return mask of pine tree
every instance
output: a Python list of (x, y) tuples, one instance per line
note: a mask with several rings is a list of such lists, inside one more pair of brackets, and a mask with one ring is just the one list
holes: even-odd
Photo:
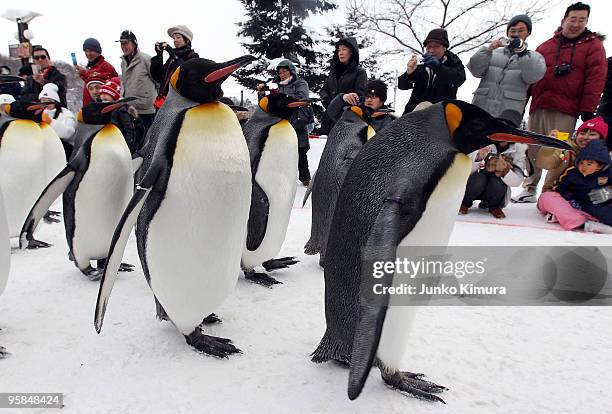
[(326, 76), (325, 68), (320, 67), (325, 55), (315, 50), (318, 44), (312, 37), (312, 33), (303, 27), (303, 21), (310, 15), (324, 12), (337, 8), (336, 4), (327, 0), (240, 0), (245, 7), (247, 12), (248, 20), (239, 24), (240, 29), (238, 35), (252, 39), (251, 43), (242, 43), (245, 48), (259, 59), (236, 73), (239, 84), (255, 90), (257, 84), (270, 80), (272, 76), (268, 70), (270, 60), (282, 57), (290, 58), (300, 68), (299, 75), (308, 82), (311, 91), (317, 91), (321, 88)]

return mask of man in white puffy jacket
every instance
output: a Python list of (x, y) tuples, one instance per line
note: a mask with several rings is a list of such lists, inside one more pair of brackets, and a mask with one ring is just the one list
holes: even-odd
[(41, 103), (48, 103), (47, 108), (45, 112), (51, 120), (50, 125), (61, 140), (67, 159), (69, 158), (73, 148), (74, 143), (72, 139), (76, 129), (77, 123), (75, 115), (67, 108), (61, 106), (58, 90), (58, 86), (52, 83), (46, 83), (39, 95), (39, 99)]
[(531, 19), (525, 15), (517, 15), (511, 19), (507, 26), (507, 39), (502, 38), (495, 40), (488, 46), (484, 46), (471, 57), (467, 67), (474, 77), (481, 78), (481, 82), (474, 93), (473, 104), (485, 110), (495, 117), (506, 119), (517, 127), (520, 125), (527, 101), (527, 91), (529, 86), (542, 78), (546, 71), (546, 64), (542, 55), (535, 51), (528, 50), (526, 40), (531, 33), (532, 27)]

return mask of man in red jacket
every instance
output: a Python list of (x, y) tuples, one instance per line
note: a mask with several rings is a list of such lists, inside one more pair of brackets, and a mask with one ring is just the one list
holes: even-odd
[[(547, 70), (543, 78), (532, 86), (529, 125), (529, 130), (543, 134), (549, 134), (552, 129), (570, 133), (575, 130), (576, 121), (579, 116), (585, 121), (593, 118), (606, 80), (607, 72), (606, 55), (601, 36), (586, 28), (591, 8), (584, 3), (578, 2), (568, 7), (562, 20), (560, 30), (536, 49), (545, 58)], [(530, 146), (528, 152), (530, 175), (523, 184), (524, 191), (512, 201), (519, 202), (536, 202), (536, 189), (541, 176), (541, 169), (536, 167), (535, 161), (540, 147)]]
[(113, 66), (104, 59), (100, 43), (95, 38), (89, 38), (84, 41), (83, 50), (88, 60), (88, 63), (86, 68), (75, 64), (75, 68), (84, 83), (83, 96), (83, 106), (87, 105), (93, 100), (87, 88), (88, 83), (92, 78), (97, 78), (104, 82), (109, 79), (119, 76)]

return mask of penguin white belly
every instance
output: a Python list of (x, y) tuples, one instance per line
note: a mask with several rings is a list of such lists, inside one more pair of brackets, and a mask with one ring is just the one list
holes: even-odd
[(171, 172), (163, 200), (149, 225), (147, 239), (146, 256), (152, 290), (174, 324), (185, 335), (189, 334), (201, 323), (202, 319), (218, 308), (235, 286), (240, 270), (240, 258), (245, 241), (251, 194), (251, 175), (248, 149), (238, 121), (229, 107), (216, 103), (197, 106), (187, 111), (176, 143)]
[(0, 295), (4, 291), (8, 277), (10, 268), (10, 245), (9, 234), (4, 205), (2, 190), (0, 188)]
[(82, 263), (89, 260), (106, 258), (114, 231), (131, 197), (133, 189), (132, 161), (129, 149), (119, 129), (113, 125), (107, 125), (97, 133), (92, 142), (91, 148), (90, 163), (76, 191), (74, 203), (75, 208), (73, 250), (76, 260)]
[(284, 119), (271, 127), (263, 149), (257, 171), (255, 175), (255, 180), (267, 195), (270, 204), (269, 213), (265, 235), (261, 243), (255, 251), (250, 251), (245, 246), (242, 257), (242, 266), (247, 269), (251, 269), (274, 257), (280, 250), (284, 241), (292, 209), (296, 191), (298, 150), (297, 145), (297, 137), (294, 128)]
[(46, 123), (40, 123), (40, 127), (44, 142), (44, 152), (45, 186), (54, 179), (57, 175), (66, 165), (66, 156), (60, 138), (50, 125)]
[(43, 169), (44, 163), (44, 143), (39, 126), (35, 122), (28, 120), (15, 120), (7, 127), (0, 141), (0, 187), (2, 188), (5, 202), (5, 208), (9, 230), (9, 237), (19, 236), (21, 229), (30, 210), (40, 195), (43, 187), (44, 177)]
[[(456, 219), (458, 208), (464, 195), (467, 182), (471, 169), (471, 162), (469, 158), (460, 152), (455, 157), (454, 162), (439, 182), (426, 204), (426, 208), (421, 218), (411, 232), (401, 241), (400, 246), (447, 246)], [(409, 342), (409, 336), (412, 324), (417, 310), (416, 306), (390, 306), (387, 310), (377, 354), (387, 368), (392, 369), (399, 369), (402, 358)], [(405, 282), (405, 276), (394, 277), (394, 286), (399, 286), (400, 283)]]

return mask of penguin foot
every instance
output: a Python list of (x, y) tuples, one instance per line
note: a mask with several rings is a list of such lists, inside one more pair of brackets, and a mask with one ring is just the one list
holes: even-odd
[(245, 278), (250, 281), (257, 284), (267, 287), (271, 288), (275, 284), (281, 284), (283, 283), (270, 276), (264, 273), (260, 273), (252, 271), (248, 272), (245, 271)]
[(83, 272), (87, 278), (91, 281), (96, 281), (100, 280), (104, 272), (104, 268), (94, 268), (90, 267)]
[(437, 401), (446, 404), (444, 400), (434, 394), (448, 390), (449, 389), (431, 382), (420, 379), (425, 375), (408, 372), (397, 371), (393, 373), (387, 373), (386, 369), (381, 369), (381, 376), (384, 382), (392, 387), (410, 394), (417, 398), (432, 401)]
[(270, 271), (280, 269), (286, 268), (299, 262), (295, 257), (282, 257), (284, 258), (272, 259), (262, 263), (262, 265), (266, 271)]
[(3, 359), (10, 355), (10, 353), (4, 347), (0, 346), (0, 359)]
[(34, 239), (35, 238), (28, 238), (27, 241), (26, 249), (30, 249), (47, 248), (52, 246), (52, 244)]
[(185, 336), (187, 343), (199, 351), (220, 358), (228, 358), (229, 355), (237, 353), (241, 353), (243, 352), (232, 344), (230, 339), (211, 336), (203, 334), (197, 327), (191, 334)]
[(59, 223), (60, 219), (54, 217), (59, 216), (60, 216), (61, 213), (57, 211), (48, 210), (43, 217), (44, 222), (48, 224), (55, 223)]
[(221, 323), (222, 321), (215, 313), (211, 313), (210, 315), (203, 319), (202, 324), (205, 325), (210, 325), (212, 324)]
[(134, 271), (135, 266), (131, 264), (127, 263), (121, 263), (119, 268), (119, 272), (130, 272)]

